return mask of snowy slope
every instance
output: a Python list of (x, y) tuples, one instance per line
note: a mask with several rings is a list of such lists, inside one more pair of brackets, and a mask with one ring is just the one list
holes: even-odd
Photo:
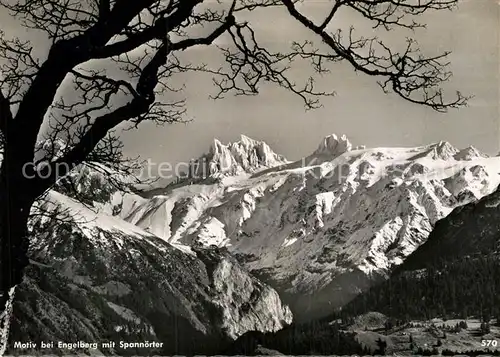
[[(116, 351), (100, 351), (106, 354), (206, 354), (216, 352), (218, 348), (248, 331), (275, 331), (292, 322), (291, 310), (282, 303), (277, 292), (252, 276), (230, 255), (219, 249), (203, 249), (171, 244), (131, 223), (86, 206), (60, 193), (50, 191), (43, 201), (38, 202), (32, 211), (38, 213), (31, 223), (30, 265), (27, 270), (24, 282), (17, 288), (11, 335), (11, 341), (26, 341), (36, 335), (40, 340), (74, 342), (82, 340), (95, 342), (108, 340), (141, 341), (161, 341), (164, 345), (161, 350)], [(43, 353), (56, 352), (46, 349)], [(29, 353), (33, 351), (15, 351)]]
[[(447, 215), (456, 207), (478, 199), (494, 191), (500, 182), (500, 157), (488, 157), (472, 147), (460, 150), (445, 142), (414, 148), (354, 148), (345, 136), (330, 135), (323, 140), (315, 152), (296, 162), (288, 162), (284, 159), (276, 160), (272, 169), (262, 165), (259, 170), (236, 170), (215, 179), (173, 188), (146, 200), (138, 198), (119, 214), (128, 221), (150, 231), (168, 241), (190, 245), (225, 246), (252, 271), (276, 287), (293, 307), (296, 316), (322, 314), (325, 309), (344, 303), (369, 284), (368, 276), (384, 276), (425, 241), (436, 222)], [(245, 138), (242, 143), (230, 145), (245, 149)], [(249, 157), (249, 153), (239, 151), (239, 157)], [(267, 148), (267, 157), (275, 157)]]

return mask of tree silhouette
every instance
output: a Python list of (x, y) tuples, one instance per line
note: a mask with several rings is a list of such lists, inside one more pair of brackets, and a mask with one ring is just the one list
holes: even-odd
[(489, 322), (482, 322), (480, 326), (480, 331), (482, 335), (485, 335), (490, 333), (490, 326)]
[[(416, 21), (422, 13), (453, 8), (458, 0), (335, 0), (323, 21), (317, 23), (305, 16), (297, 0), (233, 0), (217, 1), (191, 0), (150, 0), (136, 1), (114, 0), (0, 0), (1, 11), (8, 12), (25, 28), (43, 33), (49, 40), (49, 47), (46, 53), (34, 43), (0, 34), (0, 140), (2, 159), (0, 174), (1, 296), (0, 306), (6, 306), (13, 288), (22, 281), (23, 270), (28, 263), (27, 252), (29, 242), (27, 224), (33, 204), (62, 177), (79, 165), (92, 162), (103, 163), (120, 168), (126, 163), (115, 130), (122, 127), (137, 127), (143, 120), (163, 124), (184, 121), (185, 101), (179, 98), (181, 88), (173, 87), (170, 80), (177, 75), (189, 72), (202, 72), (212, 74), (217, 91), (213, 98), (218, 99), (229, 93), (240, 95), (257, 95), (262, 82), (271, 82), (297, 95), (309, 110), (320, 106), (319, 97), (333, 95), (333, 92), (316, 91), (312, 77), (301, 84), (294, 83), (289, 71), (295, 60), (308, 60), (318, 75), (327, 73), (331, 64), (345, 61), (356, 71), (377, 78), (384, 92), (390, 91), (411, 102), (430, 107), (439, 112), (465, 105), (467, 98), (458, 93), (454, 98), (446, 97), (439, 86), (452, 75), (447, 68), (447, 52), (430, 56), (423, 55), (414, 39), (409, 39), (402, 52), (390, 47), (377, 37), (358, 37), (352, 27), (348, 32), (334, 29), (333, 21), (345, 9), (355, 12), (384, 32), (393, 29), (417, 29), (425, 25)], [(247, 13), (255, 11), (268, 11), (272, 8), (281, 10), (311, 32), (312, 40), (300, 43), (283, 33), (283, 40), (293, 44), (288, 52), (276, 52), (261, 43), (251, 21), (244, 20)], [(224, 63), (217, 68), (189, 63), (180, 53), (196, 46), (212, 46), (220, 50)], [(1, 326), (7, 327), (8, 314), (1, 314)], [(226, 39), (227, 45), (214, 44), (220, 38)]]
[(384, 355), (386, 354), (387, 342), (379, 337), (376, 341), (377, 347), (377, 349), (374, 353), (377, 355)]

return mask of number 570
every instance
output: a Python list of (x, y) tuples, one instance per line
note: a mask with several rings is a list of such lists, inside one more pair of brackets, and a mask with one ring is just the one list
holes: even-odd
[(497, 347), (498, 345), (498, 341), (496, 340), (491, 339), (481, 340), (481, 345), (484, 347)]

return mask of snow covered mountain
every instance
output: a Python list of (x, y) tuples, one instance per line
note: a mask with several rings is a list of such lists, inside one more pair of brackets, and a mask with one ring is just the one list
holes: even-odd
[(343, 304), (368, 285), (374, 276), (384, 277), (425, 241), (436, 222), (450, 213), (454, 208), (476, 200), (494, 191), (500, 182), (500, 157), (489, 157), (472, 147), (460, 150), (445, 142), (414, 148), (354, 148), (345, 136), (330, 135), (323, 140), (315, 152), (299, 161), (291, 162), (276, 154), (267, 146), (245, 137), (239, 142), (224, 146), (216, 141), (206, 161), (210, 162), (208, 179), (168, 188), (147, 198), (130, 195), (124, 197), (120, 216), (129, 222), (145, 229), (171, 243), (225, 247), (249, 269), (277, 289), (299, 319), (323, 315), (335, 307)]
[(219, 140), (215, 139), (210, 148), (208, 153), (193, 161), (190, 166), (187, 175), (189, 179), (194, 180), (206, 179), (210, 177), (216, 178), (254, 172), (267, 168), (274, 167), (288, 162), (283, 156), (275, 153), (271, 149), (265, 142), (254, 140), (242, 134), (240, 140), (226, 145), (222, 144)]
[[(137, 355), (207, 354), (216, 352), (222, 346), (248, 331), (273, 332), (292, 322), (291, 310), (282, 303), (276, 291), (247, 273), (232, 256), (220, 249), (191, 248), (170, 243), (136, 226), (102, 212), (98, 212), (60, 193), (52, 191), (32, 209), (38, 214), (31, 222), (30, 227), (34, 235), (31, 240), (30, 255), (32, 262), (28, 268), (23, 283), (17, 287), (9, 341), (38, 342), (38, 350), (41, 341), (63, 341), (67, 343), (114, 341), (156, 341), (164, 344), (157, 348), (120, 349), (117, 342), (116, 347), (90, 351), (95, 353)], [(44, 349), (42, 353), (62, 353), (56, 344), (52, 349)], [(11, 352), (32, 354), (40, 351), (13, 349)], [(76, 349), (69, 349), (67, 353), (75, 353)], [(89, 351), (87, 347), (77, 352)]]

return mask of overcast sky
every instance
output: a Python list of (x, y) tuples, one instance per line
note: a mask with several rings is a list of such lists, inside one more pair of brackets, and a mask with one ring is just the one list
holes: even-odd
[[(425, 54), (433, 55), (448, 49), (454, 52), (450, 57), (454, 74), (450, 87), (475, 96), (469, 107), (443, 114), (406, 102), (394, 95), (383, 95), (374, 78), (356, 74), (346, 65), (338, 65), (335, 71), (321, 81), (322, 85), (337, 92), (337, 97), (323, 99), (324, 108), (306, 113), (299, 99), (279, 88), (267, 86), (258, 97), (229, 97), (215, 102), (207, 97), (214, 91), (210, 77), (195, 75), (183, 77), (186, 87), (190, 123), (160, 127), (144, 124), (137, 131), (124, 134), (127, 153), (159, 161), (176, 162), (196, 157), (207, 150), (214, 137), (226, 142), (238, 139), (241, 133), (265, 141), (289, 159), (297, 159), (313, 151), (324, 136), (333, 133), (346, 134), (355, 145), (378, 146), (415, 146), (445, 140), (459, 147), (473, 145), (490, 154), (498, 154), (500, 137), (499, 55), (500, 7), (496, 0), (462, 0), (458, 11), (438, 11), (425, 18), (428, 27), (415, 35)], [(285, 45), (292, 40), (309, 37), (305, 30), (286, 15), (266, 11), (259, 14), (252, 22), (262, 39), (271, 46)], [(210, 64), (216, 62), (218, 58), (210, 48), (198, 47), (187, 54), (193, 58), (202, 58)], [(356, 23), (357, 19), (344, 15), (343, 25), (352, 23), (362, 30), (371, 31), (365, 24)], [(402, 38), (407, 35), (394, 30), (387, 39)], [(322, 5), (329, 3), (309, 2), (321, 14)], [(308, 67), (299, 67), (306, 77), (311, 73)]]

